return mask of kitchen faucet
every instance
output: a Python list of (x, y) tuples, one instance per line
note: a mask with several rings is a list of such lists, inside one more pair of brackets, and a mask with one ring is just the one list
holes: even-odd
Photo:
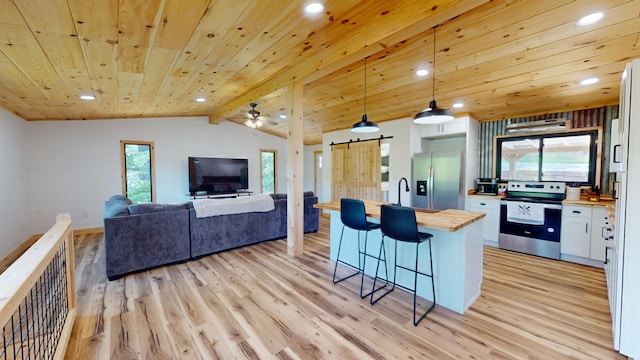
[(399, 180), (398, 185), (398, 201), (396, 205), (401, 206), (401, 198), (400, 187), (403, 180), (404, 180), (405, 184), (405, 191), (407, 192), (411, 191), (410, 190), (408, 183), (408, 180), (404, 177), (403, 177)]

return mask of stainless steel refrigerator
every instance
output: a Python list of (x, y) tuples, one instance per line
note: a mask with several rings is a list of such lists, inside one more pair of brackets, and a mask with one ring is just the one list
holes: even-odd
[(442, 210), (447, 209), (462, 209), (464, 205), (462, 190), (462, 170), (463, 166), (462, 153), (459, 151), (444, 151), (440, 152), (435, 152), (414, 154), (413, 161), (413, 170), (412, 177), (413, 181), (412, 202), (413, 207)]

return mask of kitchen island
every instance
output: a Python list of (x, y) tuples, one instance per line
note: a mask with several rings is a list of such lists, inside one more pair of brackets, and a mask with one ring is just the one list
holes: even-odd
[[(483, 263), (482, 219), (486, 217), (484, 213), (450, 209), (438, 211), (416, 208), (416, 217), (420, 230), (433, 234), (432, 246), (436, 299), (436, 304), (462, 314), (467, 310), (480, 295), (482, 278)], [(340, 201), (335, 201), (313, 205), (317, 208), (330, 211), (330, 259), (336, 261), (342, 225), (340, 217)], [(356, 267), (358, 266), (357, 231), (345, 228), (341, 258)], [(398, 264), (414, 264), (415, 245), (401, 242), (398, 245)], [(369, 232), (366, 252), (377, 255), (382, 235), (380, 230)], [(379, 222), (381, 202), (365, 201), (365, 206), (368, 219), (373, 222)], [(418, 296), (432, 301), (430, 281), (418, 277)], [(413, 274), (399, 270), (397, 276), (396, 283), (413, 288)], [(395, 245), (393, 240), (387, 239), (385, 246), (391, 278), (392, 274)], [(429, 255), (425, 248), (421, 247), (420, 270), (429, 273)], [(366, 263), (365, 273), (374, 277), (376, 269), (376, 261), (369, 258)], [(360, 239), (365, 239), (363, 233)]]

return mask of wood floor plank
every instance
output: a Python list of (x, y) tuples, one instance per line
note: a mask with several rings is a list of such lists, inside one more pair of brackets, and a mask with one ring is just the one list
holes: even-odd
[(166, 325), (167, 332), (175, 350), (178, 359), (193, 360), (200, 360), (204, 358), (196, 346), (196, 342), (192, 334), (191, 329), (187, 320), (183, 319)]
[(139, 346), (137, 340), (137, 332), (135, 326), (135, 319), (132, 312), (127, 312), (111, 317), (110, 350), (110, 358), (114, 359), (131, 360), (140, 358), (139, 353)]
[(463, 316), (438, 306), (415, 328), (412, 323), (412, 296), (399, 288), (373, 306), (359, 296), (360, 280), (358, 276), (337, 284), (331, 282), (334, 263), (329, 260), (329, 219), (321, 216), (318, 233), (305, 234), (304, 255), (294, 258), (287, 255), (286, 239), (266, 242), (203, 257), (186, 263), (161, 267), (108, 282), (104, 273), (104, 250), (102, 234), (85, 234), (76, 237), (76, 258), (78, 301), (78, 315), (67, 352), (67, 359), (438, 359), (625, 359), (612, 348), (611, 328), (604, 275), (601, 269), (526, 255), (488, 247), (484, 247), (484, 270), (481, 296)]
[(227, 334), (223, 331), (218, 331), (219, 327), (214, 323), (206, 323), (197, 327), (192, 330), (195, 343), (203, 357), (207, 359), (223, 360), (226, 359), (241, 358), (241, 353), (233, 350), (237, 347), (237, 342), (230, 339), (227, 341), (225, 338)]
[(142, 359), (148, 359), (165, 360), (175, 358), (174, 350), (170, 343), (168, 335), (163, 325), (162, 320), (159, 315), (160, 311), (154, 297), (151, 295), (139, 297), (135, 301), (135, 306), (139, 311), (135, 311), (136, 317), (136, 328), (138, 332), (138, 338)]

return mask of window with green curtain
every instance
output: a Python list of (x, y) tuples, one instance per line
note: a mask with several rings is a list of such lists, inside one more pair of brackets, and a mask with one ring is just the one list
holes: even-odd
[(277, 192), (277, 154), (276, 150), (260, 150), (261, 168), (260, 177), (261, 175), (261, 193), (268, 194), (273, 194)]
[(123, 169), (123, 194), (135, 203), (155, 201), (153, 162), (153, 143), (149, 142), (127, 141), (121, 141), (121, 149)]

